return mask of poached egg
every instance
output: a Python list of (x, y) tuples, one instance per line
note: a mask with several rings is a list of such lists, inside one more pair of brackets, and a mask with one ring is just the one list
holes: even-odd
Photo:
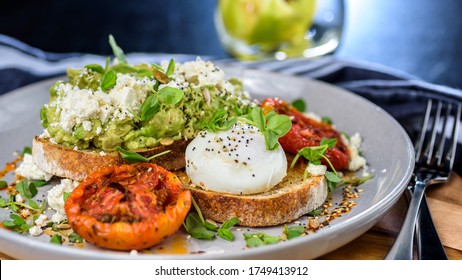
[(270, 151), (266, 149), (265, 139), (263, 134), (254, 126), (241, 122), (237, 122), (230, 130), (214, 132), (206, 131), (201, 131), (196, 138), (191, 141), (186, 150), (186, 171), (192, 183), (206, 190), (235, 194), (252, 194), (266, 192), (281, 181), (286, 176), (287, 164), (285, 153), (280, 145), (274, 150)]

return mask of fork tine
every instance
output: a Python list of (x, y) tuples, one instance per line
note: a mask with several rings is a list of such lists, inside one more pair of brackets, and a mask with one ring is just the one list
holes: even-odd
[(432, 99), (428, 99), (426, 111), (420, 135), (416, 144), (415, 145), (415, 150), (416, 154), (415, 157), (417, 161), (420, 159), (422, 150), (424, 143), (428, 126), (430, 120), (430, 116), (432, 108)]
[(450, 143), (450, 147), (446, 157), (446, 162), (449, 164), (446, 169), (448, 170), (452, 170), (455, 158), (458, 141), (461, 113), (462, 109), (461, 108), (461, 103), (457, 103), (457, 111), (456, 115), (454, 119), (454, 123), (451, 138), (452, 143)]
[(449, 119), (452, 109), (452, 105), (453, 104), (449, 103), (446, 107), (445, 113), (443, 119), (442, 118), (443, 129), (442, 127), (438, 148), (434, 157), (434, 163), (438, 166), (442, 166), (443, 155), (446, 142), (446, 135), (448, 135), (449, 124), (448, 123)]
[(428, 166), (429, 163), (430, 164), (432, 157), (438, 130), (438, 126), (440, 122), (441, 114), (442, 103), (440, 100), (437, 105), (436, 114), (434, 118), (433, 119), (432, 125), (431, 136), (430, 141), (427, 143), (426, 148), (424, 152), (424, 160)]

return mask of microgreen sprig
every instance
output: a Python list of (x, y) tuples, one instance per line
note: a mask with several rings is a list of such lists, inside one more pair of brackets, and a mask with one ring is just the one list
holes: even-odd
[(110, 35), (109, 36), (109, 43), (113, 51), (113, 52), (119, 63), (124, 64), (128, 64), (124, 53), (122, 49), (118, 46), (112, 34)]
[(7, 228), (14, 231), (19, 233), (23, 233), (29, 230), (32, 226), (27, 223), (27, 221), (18, 215), (14, 214), (10, 214), (10, 216), (9, 216), (11, 220), (6, 220), (1, 223)]
[(234, 240), (234, 236), (230, 228), (234, 226), (240, 222), (239, 218), (233, 217), (226, 221), (219, 227), (215, 224), (205, 220), (199, 207), (192, 197), (192, 204), (196, 211), (194, 212), (190, 212), (183, 223), (185, 230), (193, 237), (197, 239), (211, 240), (215, 238), (216, 234), (220, 237), (226, 240), (230, 241)]
[(249, 248), (256, 247), (258, 247), (266, 245), (275, 244), (283, 240), (283, 237), (279, 236), (272, 236), (265, 233), (259, 232), (255, 233), (244, 233), (243, 235), (246, 242), (246, 246)]
[(171, 150), (167, 150), (154, 155), (150, 157), (145, 157), (135, 152), (126, 150), (119, 146), (117, 146), (116, 149), (119, 153), (122, 158), (128, 163), (144, 162), (148, 162), (155, 158), (166, 154), (170, 152), (171, 152)]
[[(333, 171), (325, 171), (325, 177), (327, 181), (329, 189), (332, 191), (336, 188), (337, 185), (342, 179), (338, 174), (331, 162), (325, 155), (328, 149), (336, 146), (337, 140), (336, 138), (326, 139), (328, 138), (323, 138), (318, 146), (305, 147), (305, 148), (299, 150), (297, 154), (294, 158), (292, 162), (290, 167), (293, 168), (298, 160), (301, 156), (305, 157), (308, 161), (308, 162), (312, 164), (317, 165), (321, 164), (321, 159), (324, 159), (328, 164)], [(305, 172), (305, 177), (307, 175)]]
[(217, 235), (226, 240), (230, 241), (234, 240), (234, 236), (230, 229), (232, 227), (238, 224), (240, 221), (237, 217), (233, 217), (228, 220), (224, 222), (218, 230)]
[(291, 104), (292, 106), (300, 112), (305, 112), (306, 110), (306, 105), (304, 100), (302, 99), (298, 99), (294, 100)]
[(210, 121), (202, 123), (201, 125), (202, 129), (210, 130), (211, 131), (215, 132), (219, 130), (227, 130), (231, 128), (237, 121), (237, 118), (235, 117), (231, 119), (228, 119), (228, 115), (226, 111), (222, 108), (216, 112), (215, 113)]
[(6, 181), (0, 180), (0, 189), (2, 189), (8, 187), (8, 183)]
[(264, 115), (262, 108), (258, 107), (254, 107), (249, 114), (237, 118), (242, 121), (257, 127), (264, 136), (267, 150), (275, 150), (278, 146), (278, 139), (288, 133), (291, 128), (292, 123), (289, 117), (285, 115), (281, 115), (271, 110), (268, 114)]
[(284, 225), (284, 233), (287, 239), (290, 239), (301, 236), (305, 233), (305, 227), (304, 227), (300, 225), (288, 227), (287, 225)]
[(165, 86), (156, 92), (153, 88), (153, 94), (146, 98), (142, 104), (140, 110), (140, 118), (139, 116), (140, 121), (147, 121), (151, 119), (160, 109), (160, 103), (171, 106), (176, 104), (181, 101), (184, 95), (183, 90), (169, 86)]

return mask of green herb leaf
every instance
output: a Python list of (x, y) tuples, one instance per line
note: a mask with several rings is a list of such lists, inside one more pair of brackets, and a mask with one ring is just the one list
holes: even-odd
[(266, 123), (262, 108), (258, 107), (256, 107), (252, 109), (251, 114), (252, 119), (257, 128), (263, 133), (266, 131)]
[(326, 151), (330, 148), (336, 147), (337, 139), (335, 138), (330, 139), (324, 138), (320, 141), (320, 146), (306, 147), (298, 151), (297, 155), (294, 158), (291, 164), (292, 169), (299, 158), (301, 156), (305, 157), (309, 163), (317, 165), (321, 164), (321, 159), (324, 159), (328, 164), (333, 172), (329, 171), (326, 171), (325, 176), (328, 186), (330, 192), (334, 191), (336, 187), (342, 180), (333, 166), (330, 160), (325, 155)]
[(213, 231), (217, 231), (218, 229), (218, 225), (214, 223), (210, 222), (206, 220), (204, 222), (205, 227), (209, 230)]
[(175, 66), (175, 62), (172, 58), (169, 62), (167, 69), (165, 74), (170, 77), (174, 72)]
[(87, 64), (89, 65), (85, 65), (85, 68), (89, 69), (100, 74), (104, 74), (105, 72), (105, 70), (101, 65), (97, 64)]
[(1, 197), (0, 198), (0, 208), (6, 207), (7, 205), (7, 204), (6, 200)]
[(8, 187), (8, 183), (6, 181), (0, 180), (0, 189), (2, 189)]
[(222, 108), (215, 112), (215, 113), (212, 118), (209, 122), (205, 122), (201, 124), (201, 128), (215, 132), (219, 130), (227, 130), (231, 128), (237, 121), (236, 117), (229, 120), (227, 119), (228, 115), (226, 111)]
[(304, 100), (302, 99), (297, 99), (293, 101), (291, 105), (300, 112), (305, 112), (306, 110), (306, 105)]
[(330, 171), (326, 171), (325, 174), (326, 179), (329, 181), (334, 183), (338, 183), (342, 181), (342, 178), (335, 173)]
[(268, 151), (269, 150), (275, 150), (278, 146), (278, 139), (286, 134), (291, 128), (292, 123), (289, 117), (285, 115), (270, 115), (268, 120), (266, 126), (264, 134), (266, 141)]
[(285, 115), (275, 115), (268, 119), (267, 128), (267, 130), (271, 130), (274, 133), (279, 137), (281, 137), (288, 133), (290, 131), (292, 123), (289, 117)]
[(263, 110), (259, 107), (254, 107), (250, 113), (251, 114), (243, 115), (237, 119), (252, 125), (256, 126), (265, 137), (266, 148), (269, 150), (275, 150), (278, 146), (278, 139), (286, 134), (290, 130), (292, 123), (289, 117), (285, 115), (278, 115), (273, 111), (269, 112), (266, 116), (263, 114)]
[(218, 230), (217, 235), (226, 240), (230, 241), (234, 240), (234, 236), (231, 230), (229, 229), (239, 223), (240, 221), (237, 217), (233, 217), (228, 220), (224, 222)]
[(173, 105), (179, 102), (180, 102), (184, 95), (184, 93), (181, 89), (175, 88), (168, 86), (164, 87), (158, 91), (158, 96), (159, 102), (163, 103), (167, 105)]
[(203, 239), (210, 240), (215, 238), (215, 233), (212, 231), (208, 230), (205, 226), (203, 221), (197, 212), (190, 212), (186, 218), (183, 224), (184, 227), (187, 232), (193, 237), (199, 239)]
[(83, 243), (83, 238), (78, 234), (74, 232), (72, 232), (68, 237), (70, 243)]
[(48, 184), (48, 182), (44, 180), (34, 180), (29, 183), (34, 186), (36, 188), (38, 188), (44, 186)]
[(302, 226), (295, 226), (287, 227), (287, 225), (284, 225), (284, 232), (288, 240), (289, 239), (295, 238), (300, 236), (305, 233), (305, 228)]
[(359, 178), (357, 177), (356, 176), (342, 179), (342, 181), (337, 185), (342, 185), (346, 184), (356, 186), (358, 186), (364, 183), (373, 177), (373, 175), (371, 174), (366, 174), (368, 175)]
[(335, 147), (336, 143), (337, 143), (337, 139), (335, 138), (323, 138), (320, 142), (320, 144), (321, 146), (326, 145), (329, 147), (327, 148), (331, 148)]
[(34, 184), (29, 184), (27, 178), (23, 179), (16, 185), (16, 190), (24, 197), (30, 199), (34, 197), (37, 193), (38, 192), (37, 189)]
[(246, 246), (250, 248), (254, 247), (258, 247), (260, 246), (273, 244), (277, 243), (283, 239), (279, 236), (271, 236), (265, 233), (243, 233), (244, 237), (246, 241)]
[(21, 155), (23, 158), (25, 154), (32, 154), (32, 150), (31, 147), (27, 146), (25, 147), (24, 148), (22, 152)]
[(321, 121), (324, 123), (331, 125), (333, 124), (332, 119), (328, 117), (324, 117), (326, 116), (322, 117), (321, 116)]
[(20, 233), (26, 232), (31, 226), (26, 224), (28, 223), (22, 218), (18, 215), (14, 214), (11, 214), (10, 217), (13, 220), (6, 220), (1, 223), (5, 226), (5, 227), (14, 231)]
[(229, 241), (233, 241), (234, 240), (234, 236), (231, 230), (229, 229), (219, 229), (217, 234), (222, 238)]
[(61, 235), (56, 235), (58, 234), (54, 235), (51, 237), (49, 242), (55, 244), (61, 245), (63, 242)]
[(166, 154), (170, 152), (170, 150), (167, 150), (147, 158), (135, 152), (126, 150), (122, 148), (119, 146), (117, 146), (116, 149), (119, 153), (122, 158), (128, 163), (144, 162), (148, 162), (155, 158)]
[(317, 216), (318, 216), (324, 211), (321, 209), (316, 209), (308, 213), (309, 216), (314, 216), (312, 217)]
[(70, 195), (72, 193), (70, 192), (64, 192), (63, 195), (63, 201), (66, 202), (66, 201)]
[(32, 200), (28, 200), (29, 205), (34, 209), (37, 210), (39, 209), (39, 207), (36, 202)]
[(19, 210), (15, 203), (15, 195), (10, 195), (9, 198), (8, 204), (10, 208), (13, 212), (18, 212)]
[(114, 87), (115, 86), (117, 77), (115, 72), (111, 70), (107, 72), (103, 75), (101, 85), (101, 89), (105, 92)]
[(113, 51), (114, 56), (116, 57), (119, 63), (124, 64), (128, 64), (123, 51), (117, 44), (112, 34), (110, 35), (109, 36), (109, 43)]
[(257, 247), (265, 245), (264, 241), (256, 235), (250, 234), (248, 234), (244, 233), (245, 240), (246, 242), (246, 246), (249, 248)]
[(160, 109), (160, 105), (158, 101), (158, 97), (155, 93), (147, 98), (146, 99), (141, 106), (140, 111), (140, 120), (143, 121), (147, 121), (151, 119), (159, 110)]

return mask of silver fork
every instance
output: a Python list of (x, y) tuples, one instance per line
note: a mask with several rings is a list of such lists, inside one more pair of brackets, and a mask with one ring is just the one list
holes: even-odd
[[(442, 101), (438, 102), (435, 116), (431, 118), (431, 111), (433, 101), (430, 99), (427, 104), (427, 111), (421, 133), (418, 141), (416, 145), (416, 163), (414, 173), (415, 184), (407, 214), (400, 232), (392, 247), (387, 255), (384, 259), (391, 260), (413, 260), (413, 242), (416, 220), (419, 208), (427, 186), (433, 184), (440, 183), (448, 181), (452, 170), (456, 152), (458, 134), (461, 112), (461, 104), (448, 103), (445, 107)], [(430, 124), (432, 127), (429, 140), (426, 133)], [(451, 119), (453, 119), (452, 129), (448, 126)], [(446, 135), (451, 133), (449, 139), (446, 139)], [(451, 108), (455, 106), (455, 111)], [(445, 110), (444, 114), (441, 113)]]

